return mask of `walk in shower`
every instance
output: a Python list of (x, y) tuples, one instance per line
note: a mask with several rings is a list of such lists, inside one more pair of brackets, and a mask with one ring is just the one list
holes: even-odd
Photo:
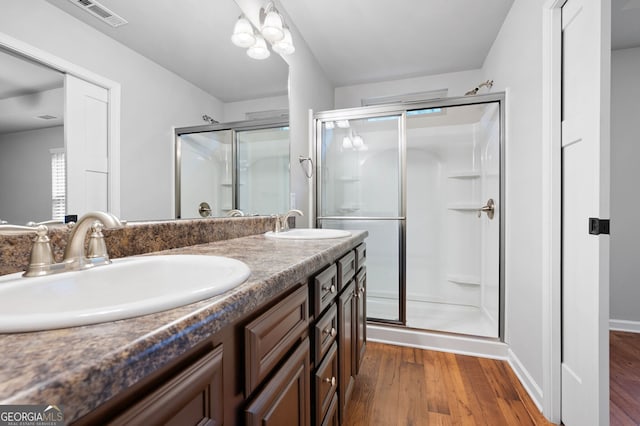
[(502, 149), (502, 94), (436, 100), (431, 102), (371, 107), (323, 112), (315, 116), (318, 167), (316, 211), (318, 227), (368, 230), (367, 249), (368, 286), (367, 313), (370, 321), (395, 323), (413, 328), (496, 338), (502, 337), (501, 237), (503, 233), (501, 169)]
[(176, 129), (176, 197), (176, 218), (194, 218), (212, 216), (225, 216), (239, 208), (245, 215), (264, 214), (276, 214), (289, 209), (289, 128), (287, 122), (264, 121), (260, 122), (248, 121)]

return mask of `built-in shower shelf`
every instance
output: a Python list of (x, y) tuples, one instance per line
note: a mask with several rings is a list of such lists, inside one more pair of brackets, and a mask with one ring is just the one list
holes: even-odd
[(448, 174), (448, 178), (455, 179), (473, 179), (481, 177), (481, 175), (479, 171), (471, 170), (461, 170), (457, 171), (454, 171)]
[(469, 285), (480, 285), (480, 278), (476, 276), (470, 275), (466, 275), (448, 274), (447, 277), (447, 281), (458, 284)]
[(344, 177), (339, 177), (338, 180), (342, 182), (356, 182), (360, 181), (360, 179), (359, 177), (355, 177), (343, 176)]
[(455, 204), (449, 204), (447, 207), (448, 210), (463, 211), (471, 211), (476, 212), (480, 207), (480, 203), (457, 203)]

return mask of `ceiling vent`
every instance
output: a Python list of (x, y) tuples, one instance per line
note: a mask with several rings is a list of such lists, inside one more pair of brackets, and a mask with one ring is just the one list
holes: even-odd
[(96, 1), (92, 0), (69, 0), (74, 4), (79, 7), (98, 18), (109, 25), (113, 27), (118, 27), (128, 23), (128, 21), (114, 13), (107, 8)]

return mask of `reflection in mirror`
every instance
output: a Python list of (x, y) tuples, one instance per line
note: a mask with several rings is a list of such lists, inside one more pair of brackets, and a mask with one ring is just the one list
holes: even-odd
[[(121, 182), (110, 187), (119, 189), (119, 216), (128, 220), (160, 220), (175, 217), (173, 164), (174, 127), (204, 125), (203, 116), (207, 115), (220, 122), (234, 122), (248, 119), (251, 113), (288, 109), (287, 82), (288, 66), (277, 54), (264, 61), (255, 61), (231, 43), (230, 38), (235, 23), (241, 12), (234, 0), (203, 1), (199, 0), (172, 1), (168, 0), (99, 0), (101, 4), (129, 22), (124, 25), (114, 28), (67, 0), (40, 0), (31, 2), (0, 2), (0, 46), (34, 57), (60, 70), (74, 74), (79, 70), (97, 78), (92, 82), (107, 81), (119, 85), (118, 108), (122, 112), (114, 116), (119, 129), (108, 134), (119, 136), (118, 154), (109, 159)], [(0, 210), (0, 218), (20, 224), (51, 219), (51, 183), (37, 186), (46, 189), (45, 196), (32, 190), (20, 190), (21, 202), (35, 201), (48, 207), (44, 214), (30, 214), (34, 207), (0, 200), (0, 206), (11, 205), (28, 212), (9, 217)], [(33, 182), (34, 161), (16, 161), (11, 163), (28, 176), (2, 177), (2, 188), (7, 190), (6, 182)], [(65, 132), (60, 121), (60, 135), (69, 131), (70, 116), (66, 116)], [(71, 150), (67, 149), (67, 166), (72, 166)], [(68, 190), (67, 205), (71, 205), (74, 198)], [(39, 165), (36, 170), (51, 169), (49, 162), (46, 167)], [(0, 63), (0, 72), (11, 69)], [(11, 78), (16, 78), (21, 72), (11, 72)], [(68, 89), (59, 84), (60, 92)], [(58, 73), (61, 82), (66, 75)], [(11, 170), (3, 165), (2, 171)]]
[(234, 210), (239, 209), (246, 215), (278, 214), (287, 210), (289, 205), (289, 129), (287, 123), (263, 121), (258, 125), (250, 121), (214, 125), (221, 130), (211, 130), (212, 126), (203, 126), (180, 129), (176, 129), (176, 218), (196, 218), (209, 216), (227, 216)]
[(0, 219), (15, 224), (24, 224), (30, 221), (39, 222), (52, 219), (62, 220), (64, 215), (64, 128), (63, 124), (64, 88), (64, 74), (0, 49)]

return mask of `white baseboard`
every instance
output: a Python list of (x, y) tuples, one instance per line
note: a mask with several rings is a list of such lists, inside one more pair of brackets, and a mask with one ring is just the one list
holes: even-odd
[(508, 346), (504, 343), (493, 339), (472, 337), (438, 333), (412, 329), (374, 324), (367, 324), (367, 340), (400, 346), (416, 347), (422, 349), (441, 351), (487, 358), (506, 360), (508, 356)]
[(507, 361), (523, 386), (533, 401), (540, 412), (542, 412), (543, 391), (537, 384), (515, 354), (508, 348), (508, 357)]
[(620, 320), (610, 319), (609, 326), (610, 330), (630, 332), (636, 333), (640, 333), (640, 321), (636, 321)]

